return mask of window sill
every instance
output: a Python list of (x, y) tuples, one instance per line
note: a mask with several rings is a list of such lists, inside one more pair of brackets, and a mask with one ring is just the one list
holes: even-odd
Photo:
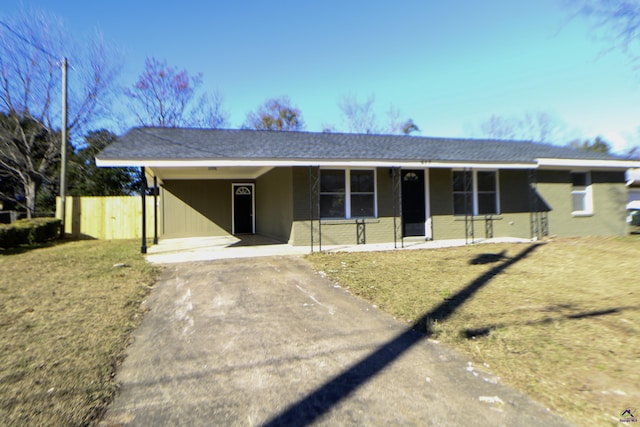
[(594, 213), (592, 212), (588, 212), (584, 211), (582, 212), (573, 212), (570, 214), (574, 217), (590, 217), (594, 215)]

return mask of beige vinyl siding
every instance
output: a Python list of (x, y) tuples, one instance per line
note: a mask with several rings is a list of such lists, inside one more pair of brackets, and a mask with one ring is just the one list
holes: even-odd
[(591, 172), (591, 178), (593, 205), (593, 214), (585, 216), (577, 216), (572, 214), (571, 182), (570, 171), (538, 171), (538, 189), (541, 195), (552, 209), (549, 213), (549, 220), (550, 234), (559, 236), (616, 235), (624, 235), (626, 230), (625, 217), (626, 213), (625, 208), (627, 193), (624, 177), (624, 172)]
[[(530, 238), (530, 215), (528, 185), (528, 175), (526, 170), (498, 170), (498, 176), (500, 213), (497, 215), (473, 217), (473, 224), (474, 238), (480, 239), (490, 237), (487, 232), (491, 224), (493, 229), (493, 237), (507, 237)], [(433, 235), (433, 240), (460, 239), (466, 239), (466, 228), (464, 216), (453, 216), (452, 169), (430, 169), (430, 175), (431, 190), (430, 194)]]
[[(358, 227), (363, 230), (366, 244), (392, 242), (394, 237), (392, 199), (392, 182), (389, 168), (378, 168), (376, 174), (378, 218), (322, 220), (322, 245), (353, 245), (358, 244)], [(311, 236), (309, 214), (310, 203), (309, 196), (309, 168), (303, 167), (297, 167), (292, 170), (293, 180), (294, 201), (293, 212), (294, 223), (290, 242), (294, 245), (311, 245)], [(314, 238), (314, 245), (318, 245), (318, 220), (314, 224), (315, 233)], [(313, 199), (315, 216), (317, 216), (317, 201)]]
[[(538, 202), (541, 210), (548, 209), (549, 231), (551, 235), (566, 236), (599, 235), (621, 235), (625, 233), (625, 206), (627, 195), (623, 172), (591, 172), (594, 215), (584, 216), (572, 215), (570, 170), (538, 170)], [(162, 237), (213, 236), (231, 234), (231, 192), (231, 180), (165, 181), (161, 199), (164, 213), (160, 229)], [(255, 183), (256, 205), (256, 232), (295, 245), (309, 245), (311, 240), (309, 216), (309, 168), (305, 167), (274, 168), (254, 181), (240, 180)], [(358, 243), (358, 229), (363, 230), (366, 243), (393, 242), (394, 234), (391, 172), (389, 168), (377, 168), (376, 175), (378, 217), (361, 220), (349, 219), (322, 220), (322, 245), (354, 245)], [(528, 170), (499, 170), (500, 214), (492, 216), (493, 237), (507, 237), (530, 238), (530, 204), (528, 188)], [(429, 172), (429, 201), (432, 223), (433, 240), (465, 239), (465, 225), (464, 216), (453, 216), (452, 169), (432, 168)], [(487, 219), (483, 216), (474, 217), (474, 233), (476, 238), (486, 238)], [(314, 222), (314, 244), (318, 243), (318, 221)], [(318, 200), (313, 200), (315, 211)]]
[[(322, 220), (322, 246), (339, 245), (358, 245), (358, 225), (355, 219), (351, 220)], [(364, 236), (366, 244), (384, 243), (393, 242), (393, 218), (385, 218), (359, 220), (364, 222)], [(306, 221), (294, 221), (295, 238), (291, 241), (291, 245), (297, 245), (306, 246), (310, 245), (310, 224), (308, 220)], [(314, 247), (318, 246), (318, 237), (317, 232), (318, 224), (316, 220), (314, 224), (315, 233), (314, 238)], [(398, 242), (401, 236), (398, 235)]]
[(276, 168), (266, 173), (257, 179), (255, 192), (256, 196), (256, 233), (267, 236), (284, 242), (288, 242), (290, 238), (293, 220), (293, 193), (292, 168), (288, 167), (286, 168)]
[(228, 180), (168, 180), (163, 182), (162, 191), (162, 198), (164, 215), (161, 230), (161, 235), (166, 238), (189, 237), (220, 236), (230, 235), (232, 227), (231, 185), (232, 181)]
[(430, 169), (430, 201), (432, 220), (432, 236), (434, 240), (455, 239), (465, 238), (465, 225), (464, 221), (456, 221), (453, 212), (452, 169)]

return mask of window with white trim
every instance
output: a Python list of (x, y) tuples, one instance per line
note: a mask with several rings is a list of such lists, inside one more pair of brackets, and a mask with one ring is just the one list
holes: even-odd
[(593, 213), (592, 197), (591, 178), (589, 172), (570, 172), (572, 187), (571, 191), (572, 203), (572, 215), (589, 215)]
[(328, 219), (341, 219), (375, 217), (376, 213), (375, 198), (376, 189), (375, 178), (375, 170), (363, 169), (320, 169), (320, 217)]
[(497, 171), (482, 171), (475, 170), (471, 171), (453, 170), (453, 193), (454, 215), (486, 215), (499, 213), (498, 180), (498, 175)]

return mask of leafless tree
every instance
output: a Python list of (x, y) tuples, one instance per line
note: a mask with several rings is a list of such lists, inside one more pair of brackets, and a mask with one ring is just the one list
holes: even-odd
[(218, 129), (227, 126), (229, 122), (229, 114), (223, 105), (224, 98), (218, 89), (209, 95), (205, 94), (201, 96), (198, 107), (196, 117), (200, 117), (200, 122), (198, 126), (207, 128)]
[(219, 128), (225, 124), (227, 115), (222, 106), (222, 96), (218, 91), (209, 96), (199, 93), (202, 83), (202, 73), (192, 75), (186, 70), (179, 70), (155, 58), (146, 58), (145, 67), (133, 87), (125, 90), (125, 94), (131, 101), (129, 106), (131, 111), (136, 117), (139, 125), (144, 126), (169, 127), (192, 126)]
[[(30, 219), (35, 212), (35, 204), (37, 192), (42, 183), (46, 181), (50, 169), (57, 160), (59, 153), (59, 135), (53, 135), (42, 122), (27, 115), (20, 116), (13, 112), (8, 114), (0, 112), (0, 181), (6, 180), (15, 184), (20, 185), (26, 201), (27, 215)], [(0, 195), (7, 199), (17, 201), (14, 188), (9, 188), (10, 192), (2, 191)]]
[(387, 113), (388, 123), (387, 128), (387, 132), (394, 135), (409, 135), (415, 132), (419, 132), (420, 130), (418, 126), (414, 122), (412, 118), (406, 119), (401, 119), (401, 114), (400, 110), (391, 105)]
[[(637, 71), (640, 58), (640, 4), (639, 0), (566, 0), (566, 4), (573, 12), (573, 17), (583, 17), (592, 23), (592, 32), (597, 38), (610, 44), (611, 49), (616, 49), (628, 54), (634, 63)], [(636, 146), (630, 150), (629, 157), (637, 156), (640, 146)]]
[[(409, 135), (420, 130), (412, 119), (401, 119), (401, 115), (400, 110), (391, 105), (386, 113), (387, 122), (385, 127), (380, 124), (374, 107), (375, 101), (375, 95), (370, 95), (365, 101), (359, 101), (357, 96), (352, 94), (346, 94), (338, 101), (338, 106), (342, 113), (343, 127), (347, 132), (354, 133), (363, 133), (367, 134), (382, 133), (401, 135)], [(326, 131), (333, 131), (336, 126), (328, 125), (324, 125)]]
[(273, 98), (266, 100), (264, 104), (260, 105), (256, 111), (248, 113), (243, 127), (260, 130), (297, 131), (304, 130), (305, 124), (300, 109), (292, 105), (288, 96), (282, 96), (278, 98)]
[(521, 116), (516, 116), (492, 115), (486, 120), (479, 125), (479, 133), (481, 137), (496, 139), (511, 140), (518, 140), (542, 142), (555, 143), (566, 143), (563, 140), (566, 126), (562, 121), (552, 114), (545, 112), (528, 112)]
[(337, 103), (343, 115), (347, 131), (353, 133), (362, 133), (371, 134), (380, 132), (377, 121), (377, 118), (373, 106), (376, 97), (372, 94), (365, 100), (360, 102), (354, 94), (347, 94)]
[(609, 42), (613, 48), (620, 49), (630, 54), (634, 59), (638, 59), (639, 55), (636, 51), (639, 47), (640, 37), (640, 3), (636, 0), (567, 0), (566, 4), (573, 12), (575, 17), (584, 17), (593, 24), (592, 31), (595, 36)]
[(51, 168), (58, 160), (60, 140), (56, 135), (61, 123), (61, 59), (68, 58), (70, 64), (68, 90), (68, 129), (71, 140), (78, 137), (95, 121), (104, 118), (112, 100), (115, 79), (120, 69), (120, 59), (106, 45), (100, 36), (75, 42), (66, 31), (61, 20), (55, 16), (41, 11), (22, 10), (13, 17), (1, 21), (0, 30), (0, 110), (3, 114), (3, 125), (0, 129), (2, 146), (0, 150), (0, 173), (22, 187), (29, 216), (35, 212), (35, 197), (39, 187), (49, 174)]

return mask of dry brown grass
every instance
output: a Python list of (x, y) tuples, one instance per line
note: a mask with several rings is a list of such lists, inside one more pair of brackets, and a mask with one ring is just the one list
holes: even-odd
[[(489, 369), (505, 383), (523, 391), (573, 423), (587, 425), (619, 425), (619, 411), (627, 407), (640, 407), (640, 237), (559, 239), (543, 244), (490, 279), (448, 317), (438, 322), (430, 322), (432, 337), (452, 345), (476, 363), (489, 365)], [(525, 244), (494, 244), (432, 250), (364, 253), (317, 254), (309, 258), (314, 265), (351, 292), (364, 298), (396, 317), (412, 324), (438, 305), (455, 297), (460, 290), (489, 271), (516, 256), (529, 246)]]
[[(87, 425), (97, 418), (115, 393), (117, 386), (113, 380), (114, 370), (121, 358), (131, 330), (139, 323), (140, 304), (154, 280), (154, 271), (139, 254), (139, 242), (80, 241), (54, 244), (27, 251), (0, 252), (0, 423), (4, 425)], [(127, 263), (125, 267), (113, 267), (118, 263)]]

